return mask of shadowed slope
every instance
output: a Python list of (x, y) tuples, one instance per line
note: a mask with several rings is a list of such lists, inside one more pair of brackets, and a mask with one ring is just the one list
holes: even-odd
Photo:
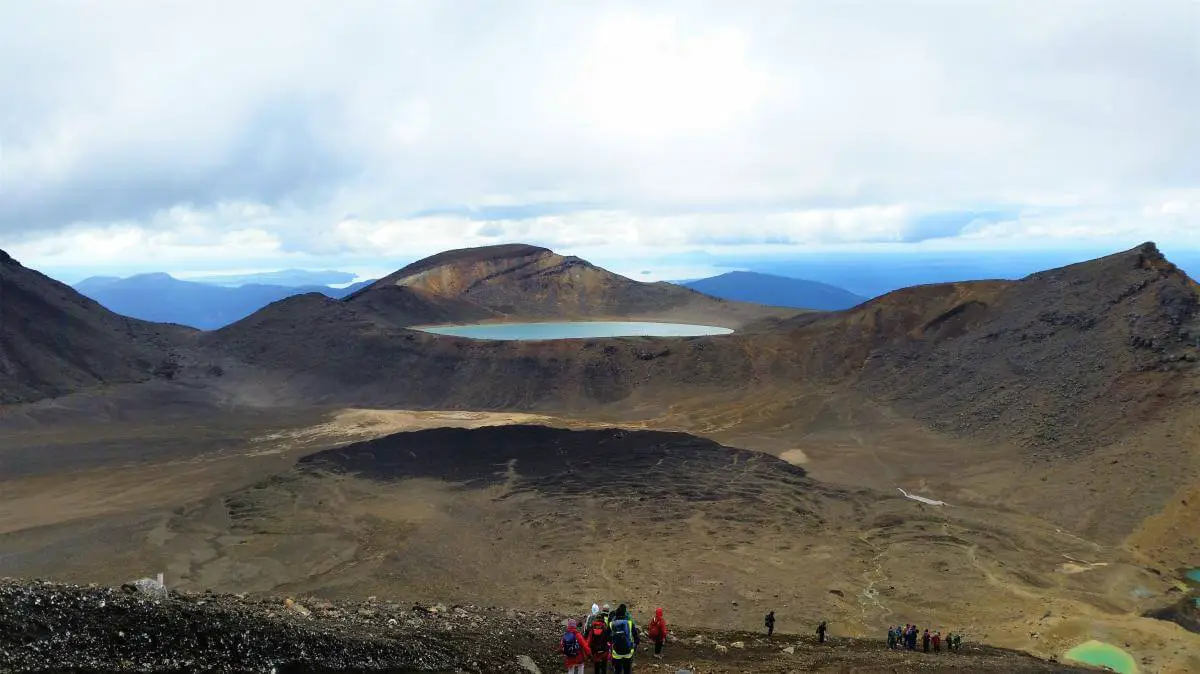
[(186, 341), (192, 330), (179, 326), (154, 324), (116, 315), (65, 285), (24, 267), (0, 250), (0, 404), (24, 402), (60, 395), (95, 385), (142, 381), (151, 378), (175, 346)]
[(849, 380), (877, 400), (891, 402), (940, 430), (967, 435), (1009, 439), (1048, 451), (1069, 452), (1100, 437), (1129, 430), (1135, 423), (1153, 419), (1192, 399), (1200, 372), (1200, 297), (1195, 282), (1166, 260), (1151, 243), (1102, 259), (1040, 273), (1016, 282), (979, 282), (917, 287), (891, 293), (840, 316), (795, 319), (781, 325), (795, 343), (807, 343), (822, 377)]
[(648, 373), (656, 374), (655, 387), (685, 382), (693, 386), (722, 388), (746, 386), (758, 379), (754, 364), (740, 339), (729, 335), (723, 343), (700, 338), (630, 338), (562, 340), (541, 342), (475, 340), (441, 336), (391, 326), (372, 311), (359, 311), (357, 302), (342, 303), (306, 295), (279, 302), (234, 325), (204, 336), (204, 344), (244, 362), (287, 374), (307, 399), (336, 404), (430, 408), (492, 409), (581, 408), (624, 400), (649, 382)]

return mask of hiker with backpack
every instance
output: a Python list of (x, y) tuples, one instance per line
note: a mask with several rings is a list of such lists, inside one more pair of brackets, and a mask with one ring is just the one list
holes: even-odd
[(591, 612), (583, 619), (579, 622), (580, 630), (586, 633), (593, 620), (600, 613), (600, 608), (598, 604), (594, 603), (591, 606)]
[(764, 622), (766, 628), (768, 632), (768, 637), (773, 636), (773, 632), (775, 627), (776, 620), (774, 611), (770, 611), (765, 617)]
[(592, 620), (586, 634), (586, 640), (591, 653), (593, 665), (593, 674), (608, 674), (608, 665), (611, 649), (611, 637), (606, 614), (597, 613)]
[(564, 657), (567, 674), (584, 674), (584, 665), (591, 657), (591, 653), (583, 635), (579, 632), (576, 619), (569, 619), (567, 629), (560, 642), (560, 650)]
[(610, 617), (611, 658), (613, 663), (614, 674), (631, 674), (634, 656), (637, 648), (640, 644), (640, 635), (637, 625), (628, 614), (628, 610), (625, 604), (620, 604)]
[(650, 638), (654, 643), (654, 657), (661, 658), (662, 649), (668, 633), (666, 623), (663, 614), (663, 608), (656, 608), (655, 616), (648, 625), (648, 634)]
[(826, 635), (827, 629), (827, 623), (824, 621), (822, 621), (817, 628), (818, 643), (824, 643)]

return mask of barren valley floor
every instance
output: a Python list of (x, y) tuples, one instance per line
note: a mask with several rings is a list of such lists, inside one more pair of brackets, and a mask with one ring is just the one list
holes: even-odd
[[(0, 575), (115, 584), (162, 570), (177, 589), (340, 601), (390, 596), (407, 601), (484, 604), (568, 613), (582, 611), (594, 601), (626, 602), (643, 616), (664, 605), (675, 623), (700, 628), (757, 630), (766, 610), (776, 610), (782, 629), (803, 633), (825, 618), (836, 635), (881, 638), (889, 624), (910, 622), (965, 634), (967, 639), (1052, 657), (1089, 638), (1125, 645), (1146, 671), (1200, 671), (1200, 635), (1139, 614), (1174, 602), (1177, 581), (1121, 545), (1104, 544), (1005, 498), (1034, 472), (998, 448), (962, 446), (858, 401), (814, 399), (789, 402), (787, 417), (806, 410), (811, 419), (789, 429), (767, 403), (745, 411), (709, 404), (640, 418), (637, 405), (589, 419), (538, 414), (309, 408), (198, 414), (180, 419), (150, 412), (124, 423), (79, 420), (77, 411), (4, 420), (7, 441), (0, 455)], [(930, 506), (902, 497), (896, 486), (947, 501), (950, 507)]]

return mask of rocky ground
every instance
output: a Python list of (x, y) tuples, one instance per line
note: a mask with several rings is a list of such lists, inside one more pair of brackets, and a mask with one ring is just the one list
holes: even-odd
[[(550, 613), (466, 606), (421, 606), (380, 599), (350, 603), (284, 598), (253, 599), (234, 595), (159, 593), (129, 585), (116, 588), (6, 579), (0, 582), (0, 672), (93, 672), (104, 671), (159, 672), (229, 671), (281, 672), (549, 672), (561, 669), (555, 648), (564, 618)], [(661, 661), (640, 653), (638, 669), (667, 672), (932, 671), (1015, 672), (1089, 671), (1040, 660), (1018, 652), (967, 644), (960, 653), (931, 655), (888, 651), (878, 641), (836, 638), (821, 646), (811, 637), (780, 634), (769, 640), (759, 633), (678, 630)]]

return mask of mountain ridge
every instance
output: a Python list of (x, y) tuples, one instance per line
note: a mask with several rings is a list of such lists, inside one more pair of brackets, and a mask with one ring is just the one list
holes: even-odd
[(155, 377), (172, 377), (175, 370), (171, 364), (174, 352), (190, 339), (193, 331), (183, 326), (151, 323), (117, 315), (66, 285), (25, 267), (0, 250), (0, 404), (17, 403), (45, 397), (53, 397), (96, 385), (145, 381)]
[(660, 316), (685, 322), (715, 320), (724, 327), (737, 327), (754, 318), (795, 314), (787, 310), (726, 301), (668, 283), (643, 283), (614, 273), (574, 256), (562, 256), (546, 248), (525, 244), (506, 244), (446, 251), (415, 262), (346, 297), (347, 303), (356, 304), (369, 294), (396, 287), (409, 288), (424, 297), (456, 302), (465, 312), (464, 321), (470, 322), (486, 318), (497, 320), (539, 320), (543, 319), (590, 320)]

